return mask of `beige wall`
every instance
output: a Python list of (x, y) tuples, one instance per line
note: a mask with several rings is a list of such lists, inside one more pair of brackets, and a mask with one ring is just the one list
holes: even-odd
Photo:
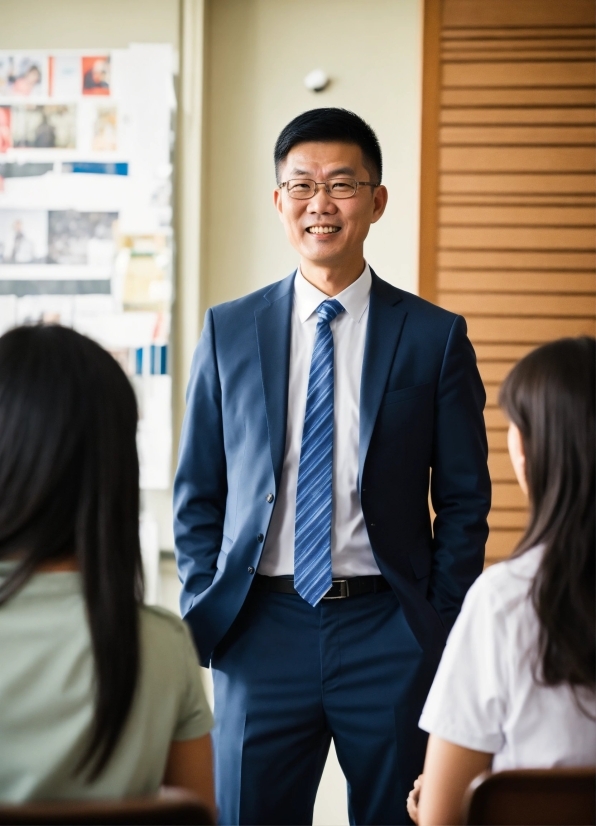
[(168, 42), (178, 49), (179, 9), (179, 0), (104, 0), (100, 3), (87, 2), (83, 0), (0, 0), (0, 49), (90, 48), (124, 48), (131, 42)]
[[(417, 291), (421, 33), (420, 0), (213, 0), (207, 3), (206, 124), (205, 237), (202, 297), (206, 306), (234, 298), (287, 275), (297, 263), (273, 208), (271, 192), (275, 182), (271, 155), (276, 136), (285, 123), (301, 111), (320, 106), (344, 106), (364, 116), (378, 133), (384, 154), (386, 183), (390, 194), (388, 210), (382, 220), (372, 228), (365, 251), (370, 262), (382, 277), (408, 290)], [(308, 91), (301, 80), (315, 67), (324, 68), (333, 79), (329, 89), (319, 94)]]

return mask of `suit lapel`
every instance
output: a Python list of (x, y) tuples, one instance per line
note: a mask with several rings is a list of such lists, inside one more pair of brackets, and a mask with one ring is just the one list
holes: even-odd
[(264, 296), (264, 306), (255, 311), (255, 317), (258, 347), (264, 393), (271, 454), (276, 485), (279, 487), (285, 449), (288, 395), (292, 305), (293, 297), (294, 273), (287, 278), (273, 286)]
[(381, 402), (386, 388), (387, 381), (407, 313), (398, 305), (401, 300), (400, 291), (378, 278), (373, 271), (366, 339), (361, 382), (360, 409), (359, 474), (359, 489), (361, 482), (364, 464)]

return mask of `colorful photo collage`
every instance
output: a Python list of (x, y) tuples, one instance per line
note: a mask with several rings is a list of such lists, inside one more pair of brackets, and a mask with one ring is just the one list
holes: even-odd
[(109, 96), (111, 89), (111, 59), (108, 53), (87, 56), (79, 55), (50, 55), (41, 52), (33, 53), (13, 53), (4, 51), (0, 53), (0, 97), (23, 98), (42, 98), (49, 97), (68, 98), (80, 96)]
[(170, 45), (135, 43), (124, 49), (94, 51), (0, 51), (0, 334), (21, 323), (58, 323), (73, 328), (99, 342), (119, 361), (135, 388), (139, 402), (139, 445), (142, 487), (165, 490), (171, 482), (171, 387), (169, 349), (173, 283), (172, 215), (171, 194), (175, 62)]
[(72, 210), (19, 210), (1, 209), (0, 214), (0, 264), (7, 265), (56, 264), (66, 266), (97, 266), (112, 267), (114, 257), (116, 224), (118, 212), (80, 212)]
[[(93, 55), (32, 53), (13, 53), (0, 50), (0, 153), (5, 153), (12, 149), (53, 149), (68, 150), (87, 149), (93, 152), (116, 152), (118, 148), (118, 109), (113, 97), (111, 54), (107, 53)], [(81, 133), (84, 137), (84, 146), (79, 146)]]

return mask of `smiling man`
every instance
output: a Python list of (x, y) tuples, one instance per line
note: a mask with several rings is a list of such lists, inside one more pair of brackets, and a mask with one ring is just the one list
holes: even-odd
[[(216, 778), (222, 824), (303, 824), (312, 822), (314, 800), (331, 739), (348, 782), (350, 821), (359, 824), (407, 824), (406, 797), (423, 763), (426, 736), (416, 726), (446, 638), (467, 590), (482, 569), (490, 495), (483, 410), (485, 396), (463, 319), (383, 282), (366, 263), (362, 249), (371, 224), (381, 219), (387, 202), (380, 147), (373, 131), (359, 116), (341, 109), (316, 109), (298, 116), (280, 133), (274, 152), (277, 181), (274, 202), (300, 266), (289, 277), (242, 299), (209, 309), (193, 363), (175, 487), (175, 534), (182, 589), (181, 605), (205, 665), (211, 661), (215, 686)], [(428, 488), (436, 517), (431, 528)]]

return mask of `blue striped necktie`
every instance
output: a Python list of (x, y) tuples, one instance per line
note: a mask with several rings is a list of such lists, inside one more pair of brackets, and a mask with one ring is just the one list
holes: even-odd
[(334, 345), (330, 322), (345, 309), (336, 299), (328, 299), (317, 308), (318, 320), (310, 371), (298, 476), (295, 529), (294, 586), (299, 594), (311, 605), (315, 607), (332, 585), (331, 556), (332, 485), (334, 415)]

